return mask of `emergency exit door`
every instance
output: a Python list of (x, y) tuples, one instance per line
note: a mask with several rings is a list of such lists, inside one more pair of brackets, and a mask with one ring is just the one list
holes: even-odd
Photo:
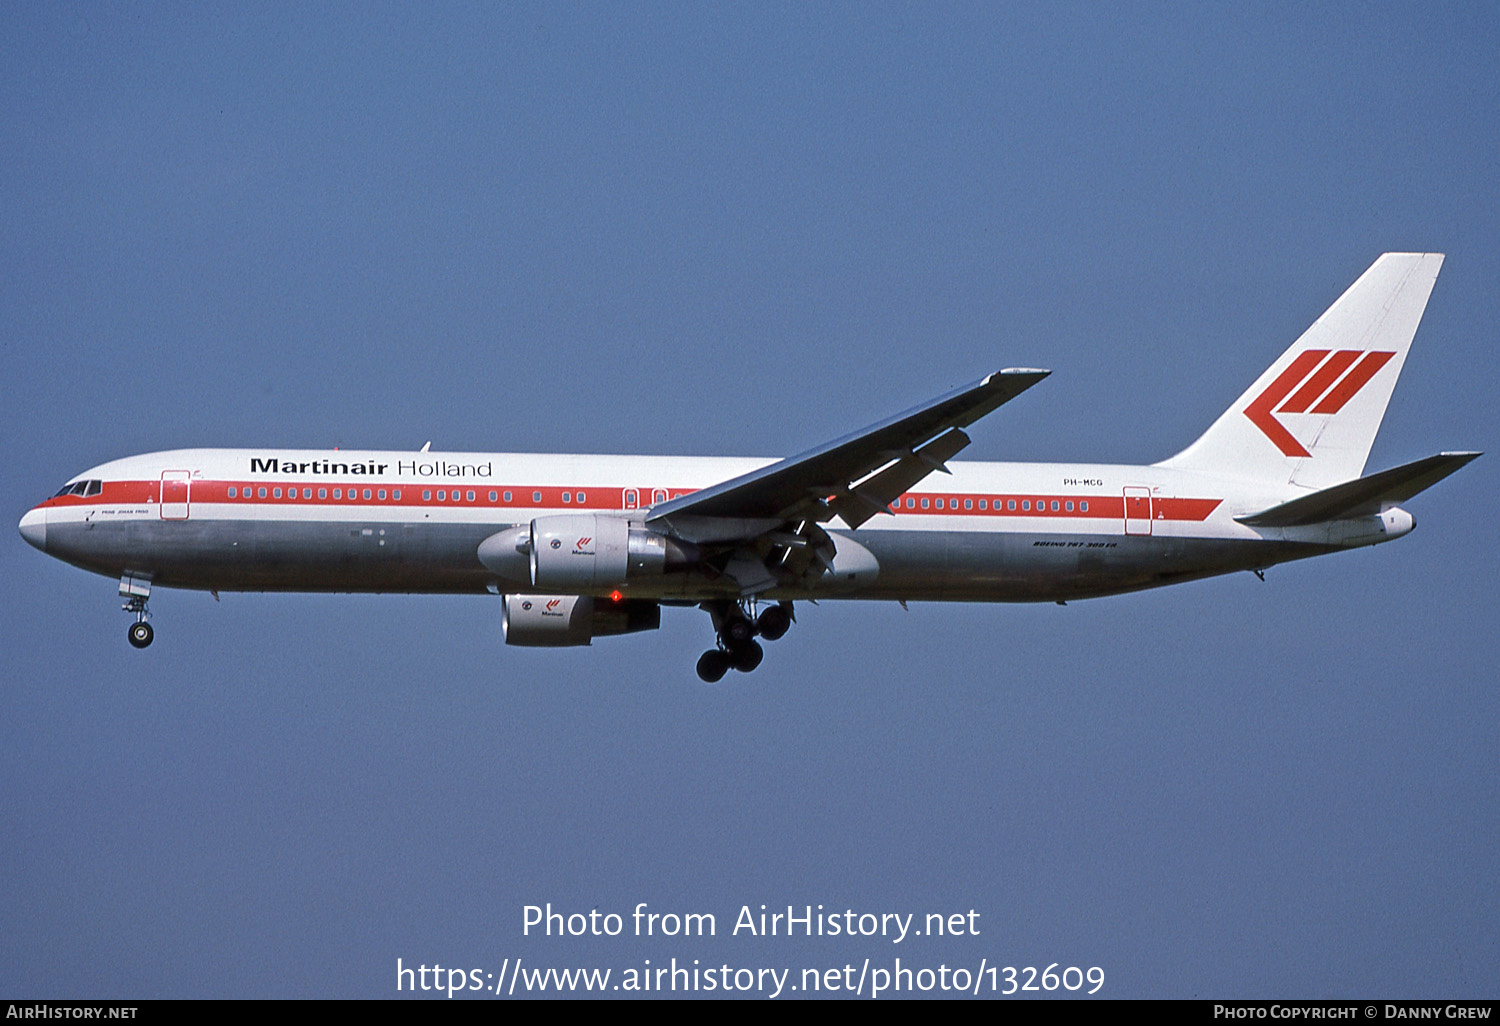
[(1125, 487), (1123, 491), (1124, 497), (1124, 527), (1126, 535), (1150, 536), (1152, 532), (1152, 503), (1150, 489), (1145, 487)]
[(189, 518), (189, 512), (191, 473), (186, 471), (167, 471), (162, 474), (160, 484), (159, 514), (161, 519), (176, 520), (185, 520)]

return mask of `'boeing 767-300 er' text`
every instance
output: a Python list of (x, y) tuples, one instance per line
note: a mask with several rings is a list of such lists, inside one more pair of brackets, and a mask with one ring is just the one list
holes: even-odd
[(795, 601), (834, 598), (916, 601), (1057, 601), (1121, 593), (1384, 542), (1411, 531), (1414, 518), (1399, 505), (1480, 455), (1448, 452), (1363, 477), (1365, 463), (1443, 260), (1439, 254), (1383, 254), (1192, 446), (1152, 466), (956, 462), (970, 440), (964, 429), (1048, 376), (1044, 370), (1007, 369), (872, 426), (786, 459), (353, 451), (177, 450), (119, 459), (87, 470), (23, 516), (19, 532), (36, 548), (82, 568), (118, 579), (135, 647), (151, 644), (147, 602), (152, 587), (260, 591), (492, 593), (503, 597), (504, 638), (512, 645), (563, 646), (659, 627), (662, 606), (699, 606), (710, 614), (718, 642), (697, 661), (705, 682), (757, 667), (764, 653), (756, 637), (774, 641), (788, 631)]

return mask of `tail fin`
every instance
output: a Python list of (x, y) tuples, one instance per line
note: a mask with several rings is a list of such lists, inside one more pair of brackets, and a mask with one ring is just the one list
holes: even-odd
[(1285, 482), (1319, 490), (1360, 476), (1444, 258), (1442, 254), (1388, 253), (1381, 256), (1197, 441), (1161, 466), (1270, 482)]

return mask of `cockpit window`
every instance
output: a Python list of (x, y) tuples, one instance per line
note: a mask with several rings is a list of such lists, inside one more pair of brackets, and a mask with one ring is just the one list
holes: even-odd
[(55, 493), (54, 498), (70, 494), (84, 497), (96, 495), (102, 493), (102, 480), (84, 480), (66, 484)]

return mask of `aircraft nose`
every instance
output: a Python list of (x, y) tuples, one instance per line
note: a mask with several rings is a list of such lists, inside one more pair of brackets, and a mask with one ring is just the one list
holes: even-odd
[(47, 510), (38, 508), (28, 511), (22, 518), (19, 525), (20, 534), (30, 544), (40, 550), (45, 551), (46, 547), (47, 521)]

